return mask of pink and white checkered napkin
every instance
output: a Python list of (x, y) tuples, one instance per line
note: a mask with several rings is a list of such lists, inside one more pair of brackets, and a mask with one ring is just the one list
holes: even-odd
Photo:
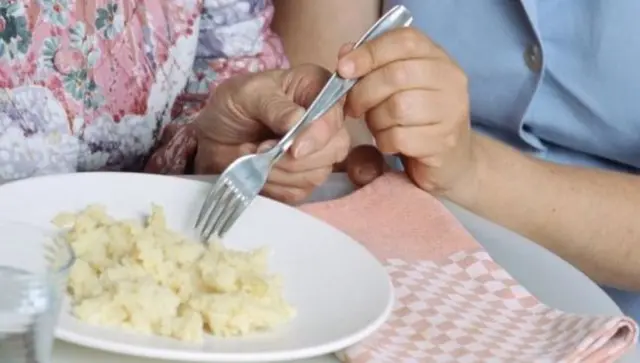
[(337, 355), (345, 363), (496, 362), (612, 362), (620, 357), (636, 343), (638, 329), (634, 321), (624, 316), (581, 316), (558, 311), (542, 304), (498, 265), (463, 228), (438, 200), (417, 188), (401, 175), (388, 174), (349, 196), (333, 201), (304, 205), (301, 209), (335, 226), (362, 243), (385, 264), (394, 284), (397, 302), (389, 319), (373, 336)]

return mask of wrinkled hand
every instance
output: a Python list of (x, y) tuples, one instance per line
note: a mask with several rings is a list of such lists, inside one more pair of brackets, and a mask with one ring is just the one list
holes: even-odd
[[(469, 118), (469, 105), (466, 75), (445, 53), (425, 35), (412, 27), (389, 32), (351, 51), (351, 45), (346, 45), (341, 49), (338, 71), (345, 78), (361, 78), (349, 93), (345, 107), (346, 114), (357, 118), (364, 117), (380, 151), (401, 156), (407, 174), (422, 189), (443, 195), (458, 187), (473, 168), (472, 137)], [(377, 157), (369, 155), (369, 163)]]
[[(270, 149), (285, 134), (304, 112), (331, 74), (321, 67), (306, 65), (286, 70), (277, 70), (234, 77), (218, 86), (212, 94), (206, 106), (195, 121), (198, 135), (198, 149), (195, 159), (195, 171), (199, 174), (221, 173), (231, 162), (241, 156)], [(338, 105), (312, 124), (295, 140), (291, 150), (274, 166), (262, 194), (288, 203), (296, 203), (305, 198), (331, 174), (333, 165), (344, 160), (350, 148), (350, 138), (343, 121), (342, 105)]]

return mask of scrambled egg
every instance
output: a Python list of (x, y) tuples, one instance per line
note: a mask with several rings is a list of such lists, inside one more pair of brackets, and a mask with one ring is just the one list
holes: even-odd
[(265, 248), (247, 252), (225, 249), (219, 241), (212, 241), (208, 247), (168, 229), (162, 208), (155, 205), (145, 223), (115, 220), (106, 213), (103, 207), (94, 205), (77, 214), (65, 213), (58, 215), (53, 222), (60, 227), (69, 227), (62, 233), (77, 255), (77, 260), (70, 273), (67, 289), (71, 298), (73, 312), (77, 318), (88, 323), (102, 326), (124, 328), (147, 334), (171, 337), (185, 341), (201, 342), (206, 332), (218, 336), (241, 336), (257, 331), (267, 330), (291, 320), (296, 312), (283, 298), (281, 282), (277, 276), (268, 274), (267, 267), (268, 252)]

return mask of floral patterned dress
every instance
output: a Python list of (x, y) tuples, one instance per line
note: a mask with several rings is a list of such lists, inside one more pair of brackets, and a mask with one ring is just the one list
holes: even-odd
[(0, 0), (0, 182), (44, 174), (99, 170), (118, 170), (175, 173), (184, 172), (189, 157), (195, 150), (195, 140), (188, 122), (203, 104), (192, 94), (205, 95), (220, 82), (235, 74), (287, 66), (279, 40), (269, 29), (273, 8), (270, 0)]

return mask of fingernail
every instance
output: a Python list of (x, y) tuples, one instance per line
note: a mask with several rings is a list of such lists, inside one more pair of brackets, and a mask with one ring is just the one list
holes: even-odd
[(301, 158), (305, 157), (309, 155), (315, 151), (314, 143), (312, 141), (306, 140), (300, 143), (298, 147), (294, 150), (294, 157), (297, 158)]
[(350, 77), (354, 74), (355, 70), (355, 65), (353, 61), (346, 59), (344, 59), (339, 62), (339, 73), (344, 77)]

